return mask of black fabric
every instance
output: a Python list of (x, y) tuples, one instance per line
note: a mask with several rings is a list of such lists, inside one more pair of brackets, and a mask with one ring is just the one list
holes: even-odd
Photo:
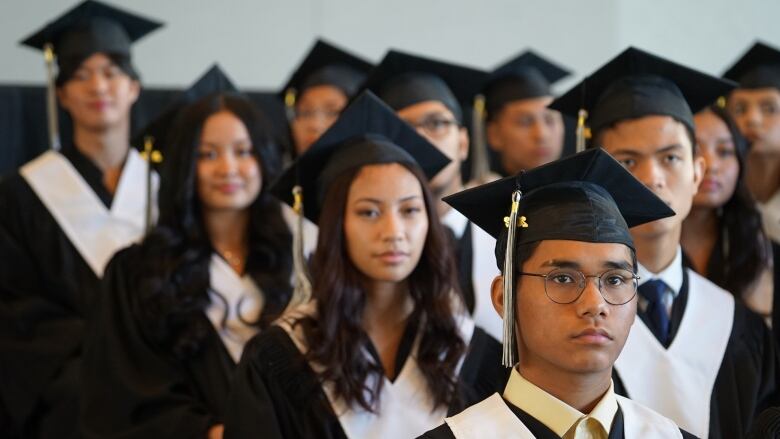
[(773, 254), (773, 303), (771, 315), (772, 329), (776, 342), (780, 343), (780, 245), (776, 242), (772, 241), (771, 245)]
[[(85, 350), (82, 363), (82, 431), (85, 438), (163, 438), (167, 437), (204, 438), (212, 425), (221, 423), (233, 373), (236, 366), (210, 321), (206, 326), (210, 329), (196, 355), (184, 361), (177, 360), (174, 354), (147, 337), (143, 327), (141, 295), (132, 287), (145, 273), (138, 273), (138, 261), (142, 254), (140, 246), (135, 245), (117, 253), (107, 267), (100, 304), (85, 341)], [(206, 314), (201, 314), (200, 318), (207, 320)]]
[[(0, 178), (48, 149), (49, 145), (46, 109), (46, 90), (44, 86), (28, 86), (8, 84), (0, 86), (0, 130), (3, 134), (0, 138)], [(181, 89), (143, 88), (138, 100), (131, 110), (131, 132), (137, 135), (141, 132), (141, 128), (146, 126), (166, 109), (170, 107), (181, 94)], [(257, 106), (269, 120), (274, 141), (283, 148), (290, 143), (286, 118), (283, 106), (274, 93), (261, 91), (245, 91), (244, 93)], [(72, 136), (72, 129), (70, 118), (61, 108), (58, 116), (63, 144), (69, 143)], [(139, 142), (132, 145), (140, 150), (144, 146)]]
[(21, 175), (16, 173), (4, 179), (0, 184), (0, 265), (0, 397), (8, 411), (14, 427), (22, 437), (77, 437), (78, 397), (81, 385), (79, 369), (83, 335), (100, 289), (100, 282)]
[(739, 87), (744, 89), (775, 88), (780, 89), (780, 50), (761, 41), (757, 41), (724, 73), (723, 77), (739, 82)]
[[(399, 344), (394, 363), (394, 374), (393, 378), (387, 377), (392, 383), (399, 375), (410, 355), (412, 350), (419, 326), (419, 316), (414, 314), (409, 317), (406, 326), (404, 330)], [(374, 345), (370, 341), (367, 347), (369, 354), (378, 365), (382, 364), (379, 353)]]
[(780, 407), (770, 407), (761, 413), (754, 423), (748, 434), (746, 435), (746, 439), (776, 439), (780, 438)]
[(469, 313), (473, 315), (475, 307), (475, 296), (473, 278), (473, 251), (472, 228), (471, 223), (467, 222), (463, 233), (458, 239), (452, 229), (447, 226), (445, 228), (454, 247), (458, 271), (458, 279), (460, 290)]
[[(710, 438), (715, 439), (738, 439), (744, 437), (756, 416), (763, 410), (778, 403), (778, 375), (780, 371), (780, 362), (774, 337), (764, 323), (762, 318), (738, 302), (735, 306), (732, 330), (710, 398)], [(613, 373), (615, 392), (626, 397), (630, 397), (616, 369)], [(684, 310), (672, 314), (673, 327), (678, 314), (682, 317)], [(694, 290), (688, 294), (697, 294)]]
[[(284, 330), (278, 327), (272, 327), (248, 342), (236, 373), (233, 387), (225, 413), (225, 439), (261, 438), (321, 438), (326, 439), (346, 437), (317, 377), (304, 357)], [(463, 402), (456, 407), (450, 407), (450, 413), (457, 412), (497, 391), (501, 391), (508, 377), (507, 369), (500, 366), (501, 347), (499, 343), (477, 328), (471, 342), (461, 370), (459, 384)]]

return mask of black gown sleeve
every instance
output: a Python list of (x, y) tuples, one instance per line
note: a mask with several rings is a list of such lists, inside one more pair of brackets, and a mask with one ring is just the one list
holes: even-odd
[(455, 437), (448, 425), (445, 423), (432, 430), (429, 431), (418, 437), (418, 439), (455, 439)]
[[(78, 381), (81, 345), (88, 310), (84, 306), (97, 280), (60, 231), (53, 219), (18, 173), (5, 178), (0, 185), (0, 310), (0, 397), (6, 410), (6, 421), (21, 437), (77, 437), (78, 391), (80, 385)], [(81, 290), (75, 291), (75, 284), (81, 285)]]
[(277, 326), (273, 326), (253, 338), (246, 346), (236, 374), (225, 412), (225, 439), (263, 438), (268, 439), (292, 439), (296, 438), (347, 439), (316, 376), (303, 356), (283, 329)]
[(205, 438), (208, 430), (217, 421), (202, 401), (183, 367), (171, 355), (145, 336), (136, 317), (138, 308), (137, 292), (128, 288), (134, 275), (132, 262), (138, 258), (139, 246), (133, 246), (116, 254), (105, 271), (103, 297), (86, 338), (82, 369), (84, 386), (83, 391), (81, 425), (86, 438)]

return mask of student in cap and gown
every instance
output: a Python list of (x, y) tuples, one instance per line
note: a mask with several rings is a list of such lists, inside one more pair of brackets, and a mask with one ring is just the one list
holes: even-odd
[(226, 438), (262, 437), (271, 438), (379, 438), (414, 437), (438, 424), (446, 414), (478, 400), (503, 386), (505, 376), (499, 367), (500, 345), (472, 322), (457, 294), (449, 243), (435, 213), (436, 203), (425, 183), (449, 161), (371, 93), (360, 95), (333, 125), (278, 181), (274, 190), (290, 202), (290, 188), (299, 185), (306, 199), (304, 211), (309, 218), (316, 219), (322, 232), (312, 263), (312, 301), (304, 294), (296, 296), (288, 312), (272, 327), (248, 343), (237, 373), (226, 414)]
[[(82, 339), (99, 293), (99, 284), (107, 262), (116, 251), (142, 238), (145, 229), (154, 218), (157, 177), (149, 174), (147, 164), (129, 144), (130, 108), (138, 97), (140, 86), (130, 55), (130, 44), (159, 27), (158, 23), (94, 1), (86, 1), (68, 11), (22, 42), (45, 53), (51, 69), (55, 56), (59, 70), (55, 84), (50, 83), (49, 122), (52, 148), (0, 182), (0, 258), (3, 262), (0, 271), (0, 355), (3, 373), (0, 377), (0, 396), (14, 426), (8, 436), (39, 437), (76, 437), (79, 402)], [(59, 140), (57, 132), (55, 90), (60, 103), (73, 120), (73, 138)]]
[(366, 81), (365, 87), (373, 91), (421, 134), (452, 161), (430, 181), (431, 188), (438, 201), (438, 209), (441, 221), (448, 228), (456, 247), (457, 265), (459, 284), (468, 308), (477, 323), (496, 339), (501, 339), (500, 320), (491, 309), (488, 284), (497, 274), (490, 249), (494, 246), (494, 239), (480, 229), (469, 222), (467, 218), (441, 201), (441, 197), (460, 191), (464, 186), (460, 165), (469, 155), (469, 137), (465, 125), (472, 101), (486, 77), (485, 72), (458, 65), (392, 50), (385, 56)]
[(496, 394), (456, 415), (446, 419), (445, 424), (421, 436), (428, 438), (475, 438), (490, 437), (513, 438), (660, 438), (689, 437), (674, 422), (638, 403), (617, 395), (611, 379), (613, 366), (627, 338), (636, 315), (637, 277), (636, 253), (629, 228), (672, 215), (673, 211), (606, 153), (599, 150), (592, 150), (450, 196), (445, 200), (497, 239), (496, 260), (503, 273), (492, 282), (493, 304), (504, 320), (504, 365), (513, 369), (502, 395)]
[(547, 107), (554, 99), (550, 85), (570, 75), (569, 71), (530, 50), (523, 52), (494, 70), (481, 90), (481, 96), (484, 101), (487, 143), (491, 151), (491, 169), (502, 176), (513, 175), (523, 170), (528, 170), (560, 158), (563, 152), (564, 138), (564, 126), (562, 114)]
[(570, 115), (585, 110), (592, 135), (590, 147), (603, 147), (674, 210), (678, 215), (632, 229), (639, 263), (639, 315), (616, 365), (615, 386), (618, 392), (646, 405), (676, 421), (681, 427), (700, 437), (721, 438), (739, 438), (745, 434), (757, 414), (776, 400), (778, 361), (775, 339), (760, 317), (735, 300), (733, 295), (684, 266), (680, 244), (682, 222), (688, 214), (703, 173), (703, 159), (695, 155), (695, 132), (693, 113), (733, 90), (734, 84), (702, 73), (634, 48), (629, 48), (607, 63), (553, 103), (552, 107)]
[(107, 267), (102, 300), (85, 344), (82, 372), (84, 382), (82, 420), (84, 437), (105, 438), (221, 437), (225, 406), (233, 375), (245, 343), (283, 311), (291, 294), (290, 278), (292, 262), (290, 233), (281, 214), (278, 201), (268, 191), (280, 161), (268, 127), (249, 99), (237, 93), (223, 73), (215, 66), (180, 98), (180, 102), (194, 101), (176, 111), (176, 125), (166, 138), (160, 195), (160, 221), (143, 242), (118, 252)]

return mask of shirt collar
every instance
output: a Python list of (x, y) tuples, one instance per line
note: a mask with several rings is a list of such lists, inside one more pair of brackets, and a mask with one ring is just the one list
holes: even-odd
[(614, 387), (612, 381), (607, 391), (590, 414), (586, 415), (551, 395), (524, 378), (517, 370), (513, 368), (503, 396), (508, 402), (527, 413), (555, 432), (558, 436), (562, 437), (582, 418), (587, 416), (599, 422), (608, 436), (614, 417), (618, 411), (618, 406), (614, 391)]
[(441, 219), (442, 224), (450, 228), (457, 239), (459, 239), (463, 234), (468, 223), (468, 218), (455, 209), (451, 207), (448, 211)]
[(659, 273), (653, 273), (646, 268), (640, 263), (638, 263), (638, 276), (640, 277), (639, 286), (650, 280), (655, 279), (661, 279), (671, 290), (673, 296), (677, 296), (682, 287), (683, 281), (683, 268), (681, 247), (678, 246), (675, 257), (671, 264), (664, 269)]

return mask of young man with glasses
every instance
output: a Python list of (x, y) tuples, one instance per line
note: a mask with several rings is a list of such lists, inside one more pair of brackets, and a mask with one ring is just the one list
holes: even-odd
[[(462, 166), (469, 153), (469, 135), (464, 123), (469, 115), (470, 104), (487, 76), (484, 72), (466, 67), (392, 50), (384, 57), (366, 80), (365, 87), (373, 91), (407, 122), (451, 160), (450, 164), (437, 174), (430, 182), (431, 189), (436, 197), (440, 199), (463, 189)], [(489, 283), (497, 273), (492, 263), (491, 249), (495, 240), (482, 230), (469, 223), (468, 219), (445, 203), (439, 201), (439, 218), (451, 231), (456, 250), (460, 288), (468, 308), (477, 323), (496, 339), (501, 339), (501, 323), (490, 305)]]
[(504, 320), (504, 365), (513, 367), (503, 395), (496, 394), (456, 415), (446, 419), (445, 424), (427, 433), (424, 438), (453, 438), (464, 439), (488, 437), (513, 438), (662, 438), (689, 437), (674, 422), (635, 402), (616, 395), (611, 378), (613, 366), (628, 336), (636, 315), (637, 295), (636, 255), (629, 227), (674, 215), (673, 211), (603, 151), (592, 150), (456, 194), (445, 200), (497, 239), (496, 262), (502, 273), (491, 284), (493, 304)]
[(778, 363), (775, 341), (761, 317), (750, 311), (731, 294), (684, 266), (680, 243), (682, 223), (689, 212), (703, 173), (703, 159), (696, 156), (693, 113), (729, 93), (734, 84), (696, 71), (634, 48), (629, 48), (589, 76), (550, 106), (572, 116), (585, 109), (593, 135), (591, 147), (601, 147), (613, 156), (641, 182), (675, 211), (677, 216), (652, 222), (632, 229), (639, 265), (639, 315), (616, 366), (615, 391), (650, 407), (674, 420), (683, 428), (700, 437), (719, 438), (742, 438), (757, 415), (765, 407), (776, 404)]

